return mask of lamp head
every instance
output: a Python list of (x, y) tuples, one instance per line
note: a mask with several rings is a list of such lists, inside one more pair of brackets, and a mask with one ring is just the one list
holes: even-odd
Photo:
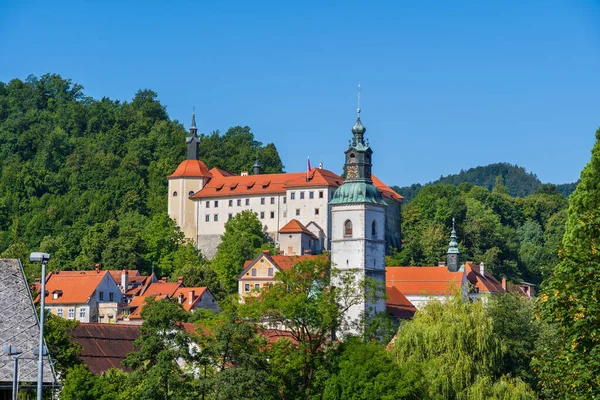
[(30, 256), (30, 262), (48, 263), (46, 262), (48, 262), (50, 258), (50, 254), (46, 253), (38, 252), (32, 252)]

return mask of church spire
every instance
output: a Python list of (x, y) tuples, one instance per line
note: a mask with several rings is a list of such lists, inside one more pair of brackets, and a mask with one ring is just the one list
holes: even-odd
[(195, 109), (192, 115), (192, 120), (191, 125), (189, 131), (189, 135), (186, 139), (187, 149), (187, 160), (198, 160), (199, 144), (199, 140), (197, 136), (197, 130), (195, 116)]
[(455, 218), (452, 219), (453, 224), (451, 233), (450, 238), (451, 238), (448, 249), (447, 254), (447, 266), (449, 271), (453, 272), (457, 272), (460, 267), (460, 252), (458, 248), (457, 236), (455, 228)]
[(353, 144), (355, 145), (359, 144), (364, 145), (364, 135), (367, 129), (362, 125), (360, 115), (361, 111), (360, 106), (360, 90), (361, 92), (360, 84), (358, 84), (358, 99), (357, 116), (357, 120), (355, 124), (352, 128), (352, 132), (354, 136)]

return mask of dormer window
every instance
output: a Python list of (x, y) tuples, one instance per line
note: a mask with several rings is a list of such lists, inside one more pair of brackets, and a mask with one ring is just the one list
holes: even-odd
[(346, 221), (344, 224), (344, 237), (352, 237), (353, 232), (352, 231), (352, 223), (350, 220), (346, 220)]
[(60, 290), (56, 290), (52, 292), (52, 295), (54, 300), (58, 299), (63, 292)]

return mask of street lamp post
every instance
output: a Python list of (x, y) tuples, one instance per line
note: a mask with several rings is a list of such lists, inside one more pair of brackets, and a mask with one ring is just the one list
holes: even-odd
[(43, 335), (44, 329), (44, 318), (45, 296), (45, 287), (46, 267), (50, 258), (50, 254), (38, 252), (33, 252), (30, 256), (30, 262), (39, 262), (42, 264), (41, 279), (40, 306), (40, 319), (39, 323), (40, 327), (39, 348), (38, 369), (37, 394), (37, 400), (42, 400), (43, 374), (43, 357), (45, 353), (44, 348), (44, 339)]
[(5, 345), (3, 348), (4, 353), (13, 357), (14, 366), (13, 383), (13, 388), (12, 399), (17, 400), (18, 392), (18, 363), (19, 359), (23, 352), (16, 347), (11, 345)]

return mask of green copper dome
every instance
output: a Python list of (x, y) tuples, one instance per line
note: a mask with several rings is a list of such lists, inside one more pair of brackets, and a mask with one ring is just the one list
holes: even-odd
[(352, 128), (352, 133), (355, 135), (364, 135), (365, 131), (366, 133), (366, 129), (362, 124), (359, 115), (356, 122)]
[(372, 184), (364, 182), (346, 182), (337, 189), (332, 200), (331, 200), (329, 204), (341, 204), (364, 203), (368, 203), (385, 205), (386, 204), (383, 199), (380, 191)]

